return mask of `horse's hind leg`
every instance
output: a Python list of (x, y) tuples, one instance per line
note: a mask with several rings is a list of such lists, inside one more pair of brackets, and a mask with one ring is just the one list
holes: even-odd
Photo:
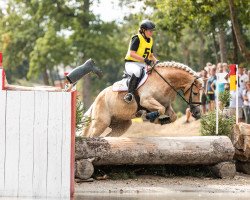
[(108, 134), (107, 135), (107, 136), (116, 137), (118, 137), (124, 134), (130, 126), (131, 126), (132, 122), (131, 120), (121, 120), (123, 121), (119, 120), (121, 121), (116, 121), (111, 123), (110, 128), (113, 130)]
[(104, 116), (101, 114), (99, 115), (98, 115), (90, 121), (89, 125), (83, 129), (83, 135), (86, 137), (97, 137), (101, 135), (106, 129), (110, 125), (111, 119), (108, 115)]

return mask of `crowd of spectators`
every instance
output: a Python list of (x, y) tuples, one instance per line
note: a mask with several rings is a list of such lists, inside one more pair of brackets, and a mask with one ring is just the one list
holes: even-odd
[[(219, 63), (216, 65), (210, 64), (212, 63), (207, 63), (205, 67), (199, 72), (200, 76), (203, 80), (203, 85), (201, 99), (201, 106), (202, 114), (205, 114), (210, 111), (214, 111), (216, 107), (215, 101), (217, 97), (216, 94), (216, 87), (218, 87), (218, 94), (226, 90), (230, 90), (229, 68), (227, 63)], [(250, 124), (250, 73), (244, 65), (239, 65), (238, 68), (238, 122), (244, 122)], [(236, 91), (230, 91), (230, 96), (231, 96), (228, 109), (230, 115), (236, 115)], [(189, 108), (186, 111), (186, 122), (189, 123), (191, 115)], [(225, 76), (225, 81), (220, 81), (216, 84), (218, 74)]]

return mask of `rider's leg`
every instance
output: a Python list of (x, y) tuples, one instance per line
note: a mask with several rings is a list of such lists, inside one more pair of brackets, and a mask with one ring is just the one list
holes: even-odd
[(129, 103), (133, 100), (134, 96), (134, 94), (138, 85), (139, 79), (138, 77), (137, 77), (133, 74), (130, 80), (128, 87), (128, 92), (124, 97), (125, 102)]
[(139, 78), (141, 74), (141, 70), (145, 65), (146, 64), (135, 62), (126, 62), (125, 67), (126, 71), (131, 77), (128, 87), (128, 92), (125, 96), (124, 98), (125, 102), (129, 103), (133, 100), (135, 91), (136, 91), (137, 87), (139, 83)]

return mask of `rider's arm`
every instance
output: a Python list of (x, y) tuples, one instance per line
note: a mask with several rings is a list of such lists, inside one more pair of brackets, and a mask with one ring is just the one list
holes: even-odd
[(211, 85), (211, 88), (214, 93), (215, 90), (215, 81), (213, 81)]
[(133, 57), (133, 58), (138, 60), (142, 62), (144, 61), (144, 58), (143, 57), (138, 55), (136, 52), (137, 51), (134, 51), (130, 50), (130, 56)]
[(130, 50), (130, 56), (133, 58), (142, 62), (144, 61), (144, 58), (143, 57), (138, 55), (136, 52), (138, 50), (140, 42), (139, 38), (136, 34), (132, 39), (131, 41)]
[(247, 92), (245, 89), (242, 94), (243, 100), (248, 101)]

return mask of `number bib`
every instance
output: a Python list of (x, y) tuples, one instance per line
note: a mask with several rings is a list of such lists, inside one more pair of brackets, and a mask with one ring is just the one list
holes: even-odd
[[(139, 38), (140, 42), (139, 46), (136, 52), (139, 56), (141, 56), (145, 58), (149, 58), (151, 53), (151, 51), (153, 44), (153, 40), (151, 36), (150, 41), (151, 42), (147, 42), (144, 37), (140, 34), (137, 34)], [(138, 62), (142, 62), (136, 59), (131, 57), (130, 54), (130, 49), (131, 41), (130, 43), (127, 54), (125, 58), (125, 60), (129, 60)]]

